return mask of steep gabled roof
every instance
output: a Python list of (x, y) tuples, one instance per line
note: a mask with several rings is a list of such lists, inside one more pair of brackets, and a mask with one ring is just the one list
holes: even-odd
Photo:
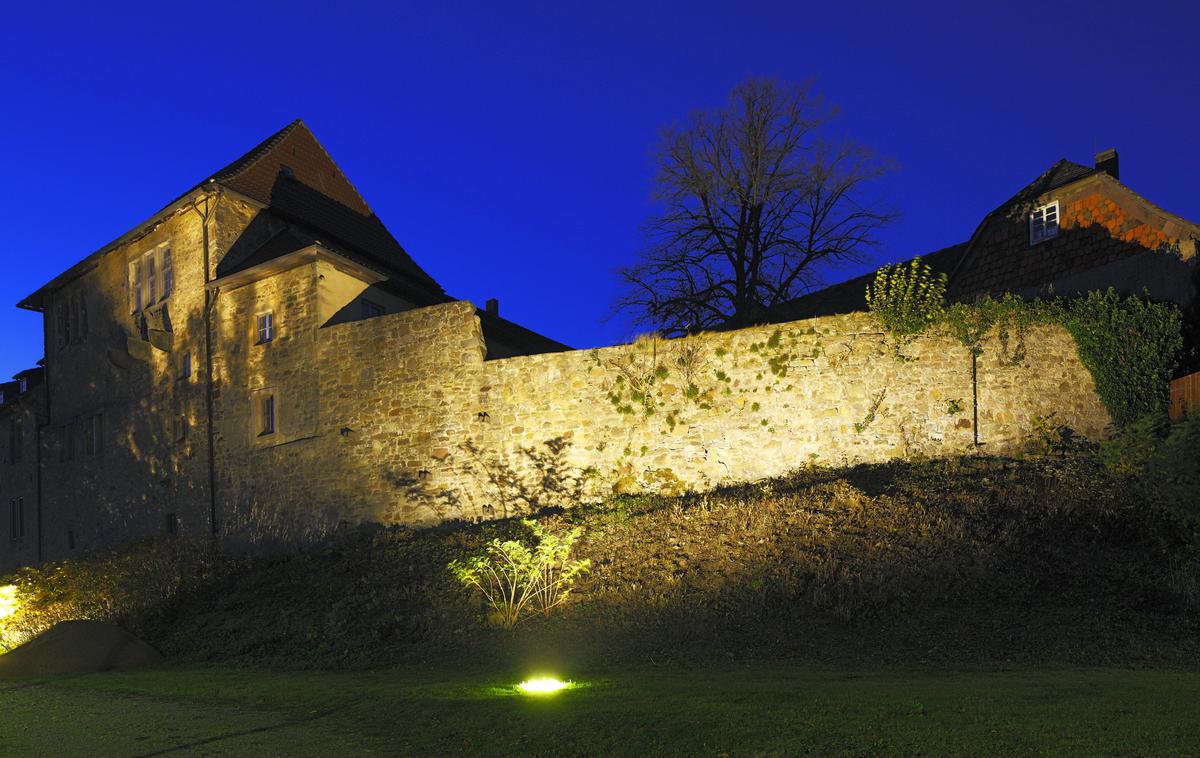
[[(216, 186), (227, 188), (264, 205), (278, 218), (301, 225), (317, 238), (331, 240), (391, 276), (408, 280), (413, 287), (423, 291), (430, 302), (442, 302), (446, 296), (441, 286), (408, 255), (370, 208), (301, 119), (297, 119), (276, 132), (237, 159), (215, 172), (169, 203), (145, 223), (104, 246), (50, 281), (20, 303), (20, 307), (41, 310), (45, 293), (62, 285), (90, 269), (99, 258), (116, 247), (138, 237), (176, 211), (181, 202), (198, 192)], [(241, 251), (238, 260), (252, 256), (261, 259), (262, 253)]]
[(1002, 218), (1011, 208), (1024, 203), (1031, 203), (1044, 194), (1096, 174), (1099, 170), (1061, 158), (1048, 169), (1014, 195), (987, 214), (976, 228), (954, 268), (949, 273), (951, 281), (950, 296), (961, 295), (954, 286), (954, 280), (959, 271), (968, 266), (975, 255), (978, 244), (993, 219)]
[[(217, 183), (262, 203), (278, 218), (302, 226), (323, 241), (331, 241), (358, 254), (385, 273), (407, 278), (437, 300), (444, 296), (441, 286), (415, 263), (378, 218), (303, 122), (298, 118), (201, 183)], [(219, 265), (218, 276), (239, 270), (239, 260)], [(264, 251), (258, 249), (247, 254), (261, 262)]]

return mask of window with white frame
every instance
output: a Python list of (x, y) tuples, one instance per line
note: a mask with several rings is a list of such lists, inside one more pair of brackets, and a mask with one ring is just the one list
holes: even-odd
[(275, 330), (272, 312), (258, 314), (256, 322), (256, 344), (267, 344), (274, 340)]
[(1034, 245), (1057, 236), (1059, 229), (1059, 201), (1054, 202), (1035, 208), (1029, 217), (1029, 230), (1030, 244)]
[(133, 258), (129, 264), (129, 291), (131, 312), (138, 313), (168, 299), (174, 290), (173, 258), (170, 246), (164, 243)]

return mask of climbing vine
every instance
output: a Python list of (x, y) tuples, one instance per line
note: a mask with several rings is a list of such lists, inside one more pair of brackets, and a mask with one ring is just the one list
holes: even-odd
[(976, 358), (982, 354), (984, 341), (994, 331), (1000, 345), (1000, 361), (1006, 365), (1018, 365), (1027, 356), (1030, 327), (1035, 324), (1060, 324), (1073, 336), (1081, 361), (1093, 377), (1099, 396), (1116, 424), (1123, 427), (1146, 415), (1164, 411), (1169, 399), (1169, 380), (1177, 365), (1183, 342), (1181, 313), (1175, 304), (1151, 302), (1147, 296), (1121, 296), (1112, 289), (1091, 292), (1080, 298), (1026, 301), (1009, 293), (997, 298), (986, 296), (972, 303), (955, 303), (943, 309), (944, 289), (929, 283), (931, 272), (916, 260), (907, 269), (891, 267), (881, 269), (868, 293), (868, 304), (879, 323), (897, 339), (898, 346), (910, 342), (919, 334), (937, 326), (944, 329)]

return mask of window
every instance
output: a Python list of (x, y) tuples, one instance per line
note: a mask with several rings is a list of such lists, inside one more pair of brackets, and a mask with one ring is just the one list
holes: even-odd
[(74, 456), (74, 428), (72, 424), (68, 424), (61, 427), (61, 435), (62, 445), (60, 453), (60, 461), (65, 462), (72, 460)]
[(259, 405), (259, 436), (263, 436), (273, 434), (276, 430), (275, 403), (275, 399), (273, 395), (266, 395), (260, 398)]
[(188, 422), (186, 417), (181, 415), (176, 417), (174, 421), (173, 437), (176, 442), (182, 442), (186, 440), (188, 427)]
[(1057, 236), (1059, 229), (1059, 204), (1057, 200), (1053, 202), (1036, 208), (1030, 215), (1029, 225), (1030, 245), (1034, 245)]
[(192, 357), (190, 351), (185, 351), (180, 357), (180, 364), (177, 378), (182, 381), (188, 380), (192, 375)]
[(87, 301), (84, 293), (80, 292), (76, 297), (77, 312), (76, 323), (77, 330), (75, 338), (77, 342), (82, 342), (87, 337), (88, 331)]
[(165, 300), (172, 294), (174, 287), (173, 258), (170, 247), (164, 244), (134, 258), (129, 265), (130, 303), (131, 312), (137, 313), (156, 304), (161, 300)]
[(102, 414), (96, 414), (87, 418), (85, 422), (83, 445), (83, 451), (85, 455), (92, 456), (99, 454), (102, 449)]
[(170, 247), (165, 247), (161, 252), (162, 299), (169, 298), (173, 291), (173, 265), (172, 252)]
[(68, 549), (74, 550), (76, 546), (75, 535), (74, 530), (67, 530), (67, 537)]
[(174, 535), (178, 534), (178, 519), (176, 513), (166, 513), (166, 533), (169, 535)]
[(55, 310), (56, 344), (57, 348), (61, 349), (65, 347), (69, 340), (69, 326), (68, 305), (66, 300), (60, 300), (56, 303)]
[(22, 457), (23, 429), (23, 423), (21, 419), (11, 419), (10, 424), (10, 463), (15, 464), (21, 461)]
[(20, 540), (24, 535), (24, 515), (23, 498), (14, 498), (10, 500), (10, 539), (15, 540)]
[(273, 313), (269, 312), (257, 316), (256, 332), (257, 336), (257, 344), (264, 344), (269, 343), (274, 339), (275, 333), (273, 321)]
[(142, 265), (142, 258), (139, 258), (130, 263), (130, 279), (131, 309), (133, 313), (137, 313), (143, 310), (143, 295), (142, 288), (143, 284)]
[(26, 378), (22, 378), (18, 380), (18, 390), (19, 394), (25, 394), (28, 390), (28, 382)]
[(385, 311), (383, 305), (364, 299), (361, 300), (362, 318), (366, 319), (384, 315)]

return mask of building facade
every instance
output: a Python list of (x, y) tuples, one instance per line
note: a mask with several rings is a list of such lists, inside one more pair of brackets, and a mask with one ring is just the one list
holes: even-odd
[[(577, 352), (501, 318), (493, 301), (484, 310), (449, 296), (398, 244), (302, 122), (296, 121), (174, 200), (152, 217), (50, 281), (19, 304), (44, 314), (45, 361), (0, 407), (4, 469), (0, 474), (0, 505), (8, 504), (10, 535), (2, 559), (7, 567), (70, 557), (145, 535), (210, 536), (228, 544), (308, 541), (355, 523), (417, 524), (502, 517), (627, 491), (674, 492), (785, 474), (801, 465), (884, 461), (898, 456), (962, 454), (981, 443), (998, 452), (1020, 445), (1029, 429), (1050, 416), (1088, 437), (1103, 435), (1109, 419), (1065, 331), (1042, 326), (1034, 349), (1017, 361), (990, 342), (977, 366), (953, 340), (929, 334), (908, 347), (914, 360), (899, 363), (886, 336), (862, 313)], [(1089, 229), (1090, 196), (1053, 196), (1065, 183), (1033, 196), (1059, 202), (1053, 234), (1036, 242), (1040, 251), (1067, 239), (1069, 217)], [(984, 261), (1000, 254), (981, 241), (942, 253), (942, 265), (959, 267), (986, 284)], [(1182, 260), (1195, 258), (1191, 227), (1163, 227), (1160, 231)], [(1135, 225), (1134, 242), (1160, 239)], [(986, 224), (984, 242), (1003, 230)], [(1097, 188), (1117, 186), (1093, 174)]]

